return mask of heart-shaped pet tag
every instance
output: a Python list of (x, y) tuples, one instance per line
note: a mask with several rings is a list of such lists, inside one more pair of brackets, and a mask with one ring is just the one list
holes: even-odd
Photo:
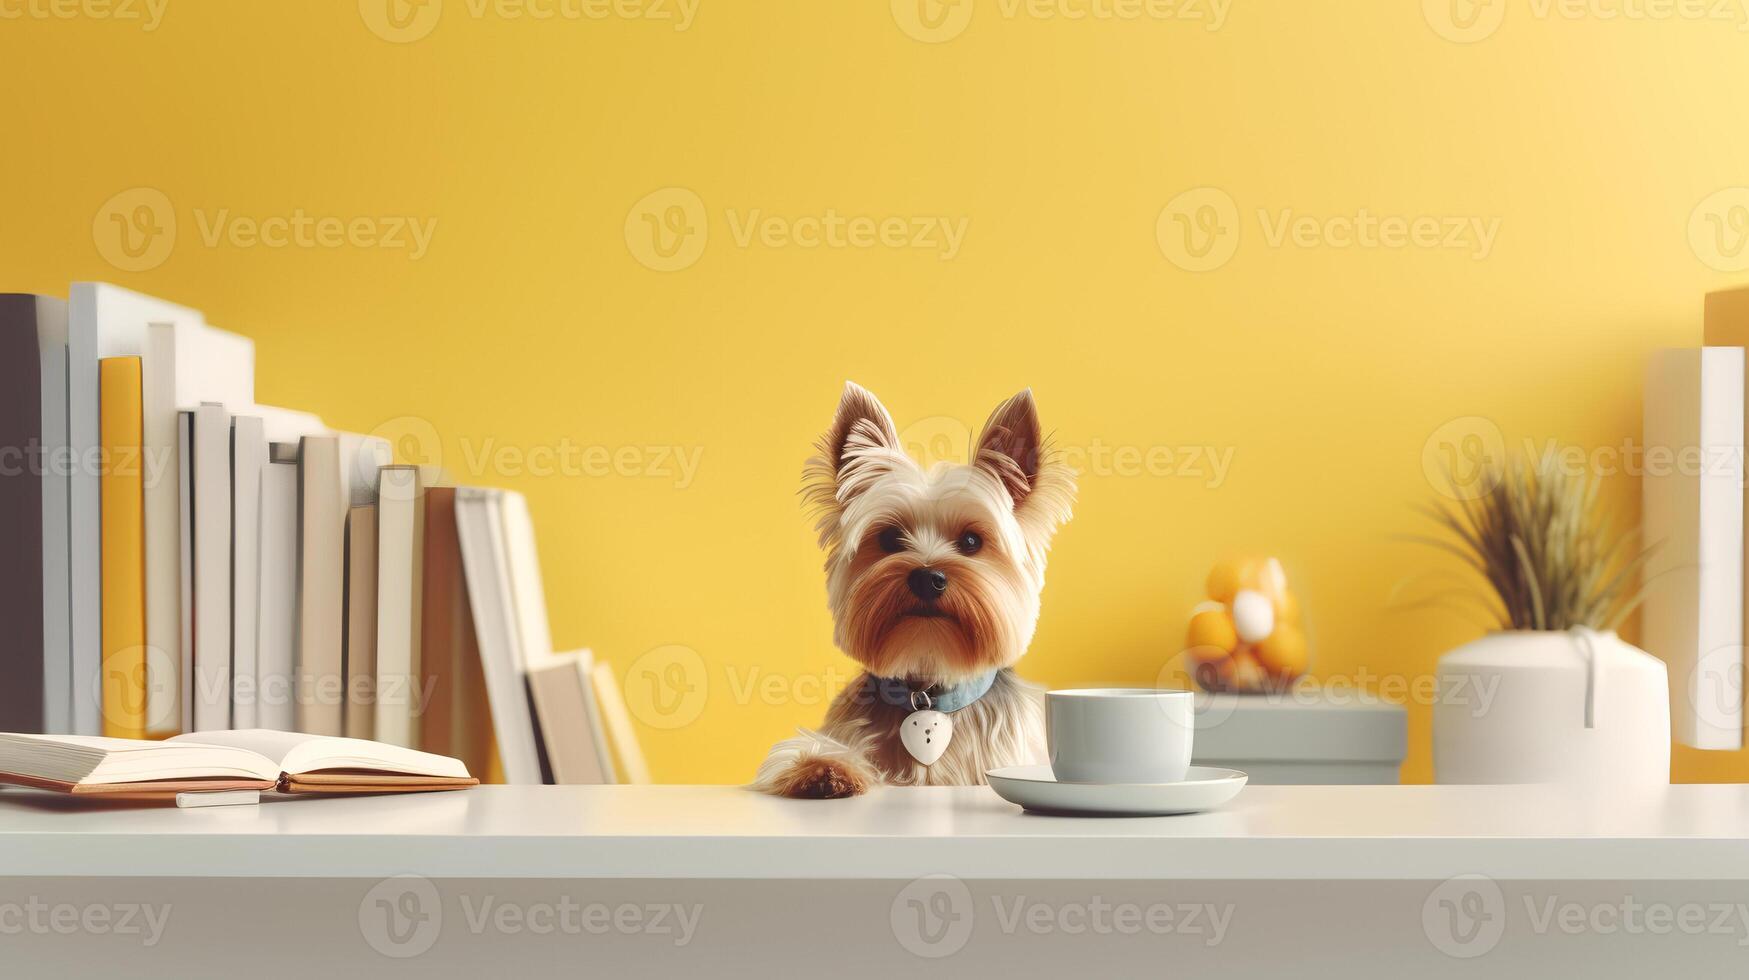
[(953, 733), (953, 724), (950, 715), (934, 710), (919, 710), (908, 715), (902, 723), (900, 735), (902, 743), (908, 752), (919, 762), (925, 765), (931, 765), (941, 757), (950, 741)]

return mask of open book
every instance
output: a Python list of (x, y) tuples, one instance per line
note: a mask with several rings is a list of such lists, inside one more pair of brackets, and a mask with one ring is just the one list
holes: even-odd
[(180, 792), (244, 789), (275, 789), (289, 793), (365, 793), (410, 792), (464, 788), (479, 783), (457, 759), (371, 741), (257, 729), (192, 733), (158, 741), (67, 735), (0, 734), (0, 781), (82, 795), (102, 795), (108, 798), (169, 798)]

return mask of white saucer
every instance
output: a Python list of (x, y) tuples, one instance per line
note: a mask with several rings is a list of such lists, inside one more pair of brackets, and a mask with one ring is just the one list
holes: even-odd
[(1247, 782), (1247, 774), (1237, 770), (1197, 766), (1190, 767), (1185, 781), (1156, 784), (1103, 784), (1058, 782), (1048, 764), (999, 768), (985, 774), (994, 791), (1004, 799), (1035, 812), (1068, 815), (1147, 816), (1193, 813), (1211, 809), (1233, 799)]

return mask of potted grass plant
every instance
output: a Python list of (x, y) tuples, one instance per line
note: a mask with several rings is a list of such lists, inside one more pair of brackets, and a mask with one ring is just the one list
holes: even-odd
[(1491, 628), (1486, 635), (1444, 655), (1438, 665), (1438, 698), (1432, 719), (1435, 780), (1441, 783), (1507, 783), (1552, 782), (1637, 786), (1669, 782), (1670, 733), (1667, 672), (1663, 662), (1619, 638), (1614, 631), (1644, 594), (1637, 580), (1651, 553), (1633, 546), (1637, 533), (1612, 527), (1598, 501), (1599, 478), (1566, 468), (1551, 451), (1533, 465), (1521, 458), (1483, 473), (1480, 482), (1427, 509), (1448, 536), (1423, 539), (1459, 557), (1487, 585), (1484, 590), (1450, 591), (1426, 601), (1484, 611)]

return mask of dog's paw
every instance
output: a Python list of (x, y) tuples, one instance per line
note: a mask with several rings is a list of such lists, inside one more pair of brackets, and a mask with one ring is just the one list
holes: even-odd
[(800, 799), (835, 799), (860, 795), (866, 792), (870, 784), (868, 776), (857, 767), (840, 759), (817, 757), (801, 760), (786, 773), (777, 789), (780, 795)]
[(852, 746), (823, 734), (803, 729), (794, 737), (776, 744), (760, 767), (752, 785), (755, 790), (783, 797), (802, 799), (833, 799), (861, 795), (879, 780), (879, 776)]

